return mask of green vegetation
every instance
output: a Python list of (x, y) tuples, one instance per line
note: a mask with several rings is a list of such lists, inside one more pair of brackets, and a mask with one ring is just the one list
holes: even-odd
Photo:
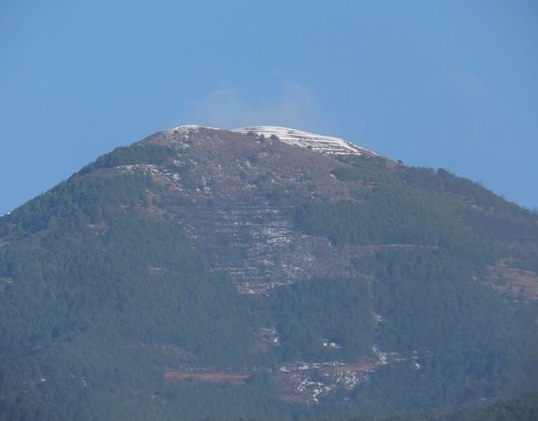
[(436, 410), (399, 414), (395, 414), (388, 416), (366, 416), (347, 418), (323, 418), (324, 421), (417, 421), (535, 421), (538, 417), (538, 396), (535, 394), (529, 394), (517, 398), (507, 399), (502, 399), (495, 401), (487, 400), (471, 404), (453, 411), (440, 411)]
[[(374, 329), (372, 302), (372, 296), (368, 285), (361, 280), (313, 279), (289, 286), (276, 288), (269, 296), (266, 303), (270, 316), (268, 325), (274, 325), (281, 336), (282, 346), (276, 349), (282, 361), (323, 361), (327, 360), (353, 362), (361, 355), (368, 355), (371, 351)], [(323, 345), (324, 342), (333, 342), (338, 345), (335, 350)]]
[[(163, 187), (142, 172), (119, 171), (114, 167), (140, 163), (168, 166), (177, 150), (145, 143), (112, 151), (63, 183), (0, 220), (0, 420), (198, 420), (202, 419), (237, 420), (440, 420), (536, 420), (538, 380), (538, 303), (509, 300), (486, 285), (487, 267), (508, 256), (518, 267), (538, 271), (538, 261), (526, 242), (535, 244), (538, 237), (537, 215), (516, 207), (468, 180), (462, 180), (446, 172), (387, 165), (380, 159), (345, 157), (333, 174), (340, 182), (352, 185), (352, 195), (342, 202), (323, 198), (294, 200), (274, 186), (268, 200), (291, 207), (289, 223), (302, 234), (328, 238), (332, 248), (354, 256), (347, 270), (350, 275), (321, 276), (271, 288), (262, 296), (239, 295), (231, 276), (211, 269), (206, 257), (196, 249), (180, 223), (156, 205), (163, 206), (168, 200), (151, 200), (163, 193)], [(391, 361), (378, 365), (354, 391), (338, 390), (315, 405), (283, 401), (272, 377), (283, 365), (301, 362), (336, 361), (349, 364), (382, 356)], [(190, 381), (167, 382), (166, 371), (195, 370), (250, 373), (247, 380), (235, 384)], [(257, 349), (256, 334), (262, 329), (274, 329), (279, 341), (266, 349)], [(189, 168), (184, 167), (182, 176), (188, 181)], [(226, 247), (227, 236), (216, 239)]]
[[(538, 373), (535, 369), (538, 345), (538, 336), (528, 327), (534, 323), (528, 305), (509, 304), (493, 290), (477, 280), (486, 277), (485, 266), (496, 262), (503, 255), (516, 256), (510, 242), (537, 239), (538, 225), (533, 215), (508, 203), (472, 182), (455, 177), (444, 171), (399, 168), (393, 173), (382, 169), (380, 163), (355, 158), (347, 160), (354, 166), (332, 172), (343, 181), (369, 180), (371, 187), (359, 195), (359, 201), (335, 202), (308, 202), (299, 207), (295, 214), (295, 222), (305, 233), (327, 237), (336, 246), (367, 246), (369, 251), (355, 257), (355, 268), (368, 278), (377, 280), (372, 285), (373, 307), (382, 318), (375, 344), (382, 350), (394, 350), (409, 361), (384, 367), (364, 386), (358, 399), (351, 404), (361, 411), (391, 411), (462, 403), (470, 399), (523, 393), (538, 388)], [(521, 265), (531, 270), (536, 268), (536, 257), (521, 251), (517, 256)]]
[(362, 202), (316, 203), (309, 203), (298, 209), (296, 219), (299, 226), (308, 233), (329, 237), (334, 244), (418, 244), (436, 246), (444, 244), (464, 236), (468, 242), (473, 240), (473, 233), (458, 221), (458, 216), (454, 209), (455, 205), (441, 196), (428, 195), (413, 189), (403, 189), (401, 185), (376, 188), (365, 196)]
[(149, 143), (138, 143), (128, 147), (118, 147), (111, 152), (100, 157), (93, 163), (84, 168), (81, 173), (87, 173), (99, 168), (113, 168), (119, 166), (143, 163), (147, 165), (167, 164), (178, 151), (171, 147), (165, 147), (160, 145)]

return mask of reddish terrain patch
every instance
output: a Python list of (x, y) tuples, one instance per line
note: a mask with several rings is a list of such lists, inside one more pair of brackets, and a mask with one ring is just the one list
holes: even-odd
[(243, 382), (250, 377), (250, 373), (222, 372), (208, 372), (204, 371), (200, 372), (168, 371), (164, 375), (165, 379), (173, 382), (190, 381), (194, 381), (218, 383), (233, 383), (238, 384)]
[(510, 267), (507, 262), (500, 261), (497, 265), (489, 265), (487, 282), (496, 290), (518, 300), (533, 301), (538, 300), (538, 275), (534, 272), (526, 270)]

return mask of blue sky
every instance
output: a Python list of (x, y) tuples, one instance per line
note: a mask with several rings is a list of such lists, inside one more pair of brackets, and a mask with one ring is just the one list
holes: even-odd
[(130, 144), (158, 130), (184, 124), (198, 124), (230, 128), (256, 124), (282, 125), (343, 137), (404, 164), (445, 169), (474, 180), (510, 200), (532, 209), (538, 209), (538, 2), (533, 0), (369, 1), (264, 1), (182, 1), (174, 0), (131, 1), (0, 0), (0, 215), (49, 189), (112, 148)]

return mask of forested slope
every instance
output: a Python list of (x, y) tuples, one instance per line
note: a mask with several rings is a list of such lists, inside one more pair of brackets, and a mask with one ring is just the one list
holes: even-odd
[[(0, 219), (0, 420), (187, 419), (378, 419), (418, 416), (463, 420), (476, 415), (488, 419), (499, 413), (533, 413), (538, 382), (538, 275), (538, 216), (506, 201), (480, 186), (441, 170), (410, 168), (374, 155), (331, 155), (283, 143), (276, 137), (199, 128), (162, 132), (132, 146), (119, 148), (95, 161), (64, 182)], [(493, 408), (473, 405), (485, 401)], [(472, 408), (453, 413), (464, 404)]]

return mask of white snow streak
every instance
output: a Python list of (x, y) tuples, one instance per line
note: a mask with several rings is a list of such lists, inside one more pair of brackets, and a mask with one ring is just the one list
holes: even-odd
[[(376, 155), (374, 152), (340, 138), (310, 133), (296, 129), (276, 126), (249, 126), (251, 127), (238, 128), (231, 131), (246, 134), (253, 133), (258, 136), (263, 136), (267, 138), (275, 136), (281, 141), (287, 144), (310, 149), (317, 152), (333, 154), (370, 155)], [(194, 125), (183, 125), (165, 130), (165, 133), (172, 134), (179, 134), (188, 135), (192, 133), (196, 133), (201, 129), (205, 129), (222, 130), (217, 128)]]
[(235, 129), (234, 131), (242, 133), (254, 133), (259, 136), (271, 137), (273, 135), (277, 137), (281, 141), (288, 144), (312, 149), (312, 150), (324, 153), (339, 154), (346, 154), (363, 155), (361, 154), (376, 155), (373, 152), (345, 140), (340, 138), (315, 134), (295, 129), (275, 126), (254, 126)]

